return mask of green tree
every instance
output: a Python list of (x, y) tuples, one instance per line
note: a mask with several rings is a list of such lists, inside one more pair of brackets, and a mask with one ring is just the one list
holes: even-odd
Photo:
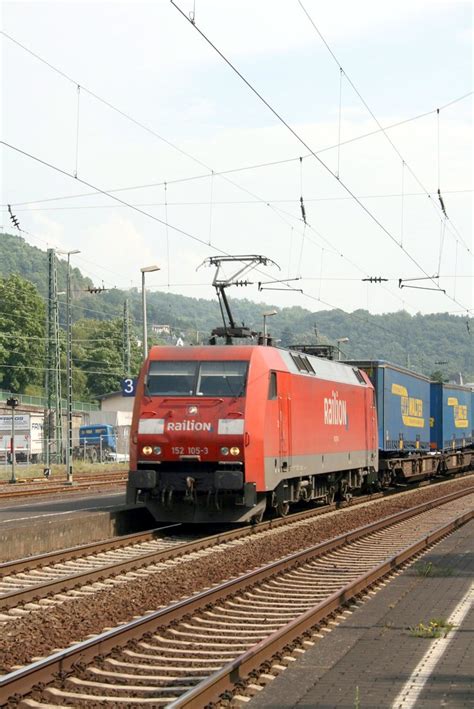
[(440, 383), (444, 383), (448, 381), (448, 379), (443, 373), (441, 370), (436, 370), (432, 372), (429, 376), (432, 381)]
[(7, 278), (0, 278), (0, 379), (2, 388), (19, 393), (23, 393), (27, 385), (41, 383), (44, 378), (45, 336), (45, 305), (35, 286), (16, 274), (12, 274)]
[[(125, 375), (123, 345), (123, 321), (119, 318), (108, 321), (82, 319), (74, 324), (72, 333), (73, 345), (72, 351), (74, 368), (73, 387), (75, 377), (77, 377), (78, 389), (81, 385), (89, 397), (94, 397), (120, 389), (120, 381)], [(142, 362), (141, 352), (133, 327), (131, 327), (131, 375), (137, 374)], [(86, 381), (80, 379), (80, 375), (84, 376)]]

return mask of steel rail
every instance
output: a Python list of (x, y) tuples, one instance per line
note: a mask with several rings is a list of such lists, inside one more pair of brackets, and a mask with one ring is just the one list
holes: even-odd
[[(90, 479), (99, 479), (103, 477), (111, 477), (119, 475), (128, 475), (128, 470), (124, 469), (110, 469), (99, 471), (92, 471), (88, 473), (74, 473), (74, 481), (82, 481)], [(65, 482), (65, 479), (60, 476), (60, 473), (56, 472), (47, 480), (38, 473), (38, 477), (26, 478), (21, 478), (16, 482), (20, 486), (47, 485), (53, 482), (58, 483)], [(11, 484), (9, 479), (0, 479), (0, 487), (9, 486)]]
[[(357, 540), (370, 534), (467, 495), (474, 493), (474, 487), (469, 487), (386, 517), (331, 539), (295, 553), (207, 590), (196, 594), (191, 597), (102, 633), (0, 677), (0, 705), (13, 695), (26, 695), (35, 684), (48, 682), (56, 675), (66, 673), (78, 663), (87, 663), (98, 655), (109, 653), (113, 649), (147, 633), (155, 631), (157, 627), (178, 620), (207, 605), (220, 601), (236, 592), (254, 585), (262, 580)], [(350, 598), (346, 587), (331, 596), (331, 605), (326, 608), (326, 615)], [(471, 510), (443, 527), (453, 529), (474, 516), (474, 511)], [(428, 538), (431, 545), (441, 533), (437, 530), (414, 545), (418, 549), (426, 548)], [(396, 567), (394, 559), (402, 559), (401, 563), (408, 558), (405, 550), (384, 564), (390, 570)], [(290, 623), (295, 634), (308, 613)], [(217, 672), (214, 676), (220, 687), (222, 682), (227, 682)], [(229, 663), (229, 676), (234, 676), (237, 669), (230, 669), (235, 663)], [(283, 630), (271, 636), (278, 645), (282, 639), (276, 639)], [(203, 707), (204, 703), (191, 703), (183, 706)], [(268, 653), (262, 646), (263, 641), (256, 646), (263, 654)], [(251, 663), (247, 656), (251, 650), (238, 659), (246, 658), (244, 663)], [(241, 673), (246, 672), (247, 664), (241, 663)], [(351, 595), (360, 592), (362, 586), (357, 590), (351, 589)], [(190, 696), (190, 691), (180, 699)], [(374, 579), (378, 577), (373, 570)], [(356, 583), (362, 584), (359, 578)]]
[(52, 564), (64, 562), (80, 558), (86, 555), (92, 555), (140, 543), (154, 540), (164, 532), (181, 527), (180, 523), (161, 527), (106, 539), (96, 542), (91, 542), (40, 554), (0, 563), (0, 580), (6, 576), (28, 570), (38, 569)]
[(53, 493), (64, 492), (68, 493), (82, 491), (90, 488), (99, 487), (110, 485), (126, 483), (127, 478), (122, 475), (120, 476), (99, 479), (98, 477), (88, 481), (84, 480), (67, 487), (66, 482), (60, 483), (55, 483), (49, 486), (46, 482), (44, 486), (32, 488), (28, 487), (13, 489), (6, 491), (0, 490), (0, 499), (12, 499), (20, 497), (35, 496), (43, 495)]

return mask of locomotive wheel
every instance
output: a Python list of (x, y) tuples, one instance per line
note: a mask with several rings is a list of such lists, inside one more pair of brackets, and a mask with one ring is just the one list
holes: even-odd
[(326, 503), (330, 505), (331, 504), (334, 502), (335, 496), (335, 491), (334, 487), (331, 486), (328, 490), (328, 492), (326, 496)]
[(276, 507), (276, 510), (279, 516), (283, 517), (287, 516), (288, 512), (289, 512), (290, 506), (288, 502), (279, 502)]

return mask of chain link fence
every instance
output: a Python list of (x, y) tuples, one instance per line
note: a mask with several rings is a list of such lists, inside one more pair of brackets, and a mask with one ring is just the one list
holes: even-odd
[[(55, 464), (65, 464), (67, 442), (63, 434), (63, 439), (51, 438), (34, 440), (24, 434), (15, 434), (15, 442), (13, 447), (11, 436), (4, 435), (0, 437), (0, 466), (7, 467), (12, 464), (12, 456), (15, 455), (15, 462), (17, 466), (27, 468), (32, 466), (41, 465), (45, 467)], [(100, 463), (126, 463), (129, 459), (129, 448), (130, 426), (122, 426), (115, 428), (113, 434), (97, 435), (89, 439), (84, 436), (79, 437), (78, 431), (74, 431), (72, 442), (73, 461), (92, 465)]]

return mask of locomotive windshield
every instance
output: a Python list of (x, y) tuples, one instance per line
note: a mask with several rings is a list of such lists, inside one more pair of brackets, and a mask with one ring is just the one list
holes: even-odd
[(204, 362), (188, 361), (151, 361), (149, 368), (147, 382), (148, 394), (155, 396), (192, 396), (215, 397), (244, 397), (248, 365), (248, 361), (208, 361)]

